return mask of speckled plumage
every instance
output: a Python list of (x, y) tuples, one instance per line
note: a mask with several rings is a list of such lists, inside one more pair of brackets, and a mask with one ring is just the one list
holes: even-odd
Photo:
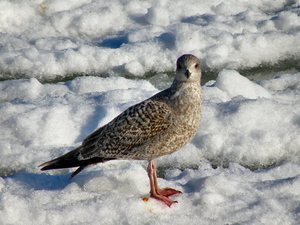
[(192, 55), (183, 55), (177, 61), (177, 67), (175, 79), (170, 88), (160, 92), (150, 98), (127, 109), (110, 122), (97, 130), (86, 138), (83, 142), (81, 146), (65, 155), (41, 165), (45, 169), (51, 169), (73, 167), (79, 166), (80, 168), (72, 175), (75, 175), (88, 165), (94, 163), (107, 161), (113, 159), (127, 159), (150, 160), (163, 155), (169, 154), (177, 150), (189, 141), (195, 133), (199, 125), (201, 104), (201, 96), (200, 83), (201, 75), (199, 59)]

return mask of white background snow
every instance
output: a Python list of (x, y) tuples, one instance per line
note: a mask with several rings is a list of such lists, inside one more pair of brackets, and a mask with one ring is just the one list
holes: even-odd
[[(300, 61), (300, 2), (291, 0), (233, 1), (170, 1), (93, 1), (89, 0), (63, 1), (50, 1), (34, 0), (16, 1), (0, 0), (0, 216), (0, 224), (205, 224), (268, 224), (277, 225), (300, 224), (300, 73), (296, 63), (280, 71), (272, 72), (272, 68), (285, 63)], [(201, 59), (203, 70), (215, 71), (216, 79), (203, 84), (203, 107), (201, 125), (194, 139), (179, 151), (171, 155), (157, 159), (159, 170), (159, 183), (161, 187), (169, 186), (181, 190), (183, 194), (172, 197), (179, 202), (169, 207), (153, 199), (145, 202), (141, 199), (149, 194), (149, 182), (145, 168), (148, 162), (140, 161), (113, 161), (91, 167), (69, 181), (70, 170), (41, 172), (37, 166), (74, 148), (91, 132), (105, 124), (128, 107), (147, 98), (170, 84), (168, 74), (174, 70), (177, 57), (185, 53), (193, 53)], [(269, 75), (251, 82), (248, 77), (258, 77), (255, 73), (244, 75), (242, 71), (265, 66), (270, 68)]]
[(241, 1), (231, 0), (223, 1), (219, 0), (203, 1), (194, 0), (180, 1), (165, 0), (159, 1), (118, 0), (104, 1), (80, 0), (44, 0), (28, 0), (22, 1), (0, 0), (0, 72), (5, 73), (5, 77), (16, 75), (30, 77), (36, 77), (48, 80), (60, 76), (69, 75), (75, 73), (94, 74), (109, 74), (122, 73), (142, 76), (145, 72), (154, 71), (161, 72), (174, 69), (174, 62), (179, 55), (187, 52), (192, 53), (201, 58), (203, 66), (210, 68), (228, 68), (233, 69), (258, 66), (262, 64), (274, 64), (280, 60), (300, 58), (299, 9), (299, 0), (279, 0), (273, 1), (267, 0)]

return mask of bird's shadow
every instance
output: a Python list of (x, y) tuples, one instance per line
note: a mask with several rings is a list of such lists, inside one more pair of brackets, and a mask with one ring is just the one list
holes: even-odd
[(70, 185), (70, 178), (69, 180), (70, 175), (69, 173), (61, 175), (38, 174), (35, 173), (25, 172), (22, 172), (9, 176), (3, 179), (12, 179), (16, 181), (20, 184), (25, 186), (31, 189), (38, 190), (61, 190), (65, 188), (69, 183)]
[(5, 179), (12, 179), (18, 183), (30, 189), (37, 190), (48, 190), (52, 191), (57, 190), (62, 190), (70, 184), (75, 182), (76, 183), (80, 186), (82, 186), (86, 183), (95, 178), (103, 175), (103, 171), (97, 171), (89, 171), (85, 173), (77, 175), (76, 177), (72, 178), (71, 177), (71, 172), (67, 172), (63, 174), (52, 174), (40, 173), (42, 174), (27, 172), (19, 172), (12, 175), (3, 177)]

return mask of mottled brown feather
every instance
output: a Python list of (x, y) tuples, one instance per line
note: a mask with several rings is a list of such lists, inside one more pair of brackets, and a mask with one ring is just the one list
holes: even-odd
[(84, 140), (79, 154), (79, 158), (85, 160), (94, 157), (117, 157), (124, 158), (124, 154), (130, 155), (130, 150), (144, 143), (155, 136), (166, 130), (172, 124), (172, 112), (167, 104), (159, 101), (148, 100), (131, 107), (126, 110), (114, 119), (111, 122), (100, 128), (90, 135)]

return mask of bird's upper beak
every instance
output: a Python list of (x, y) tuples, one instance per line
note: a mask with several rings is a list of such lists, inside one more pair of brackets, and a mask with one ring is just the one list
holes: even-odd
[(185, 74), (185, 75), (188, 79), (191, 75), (191, 72), (187, 69), (184, 74)]

